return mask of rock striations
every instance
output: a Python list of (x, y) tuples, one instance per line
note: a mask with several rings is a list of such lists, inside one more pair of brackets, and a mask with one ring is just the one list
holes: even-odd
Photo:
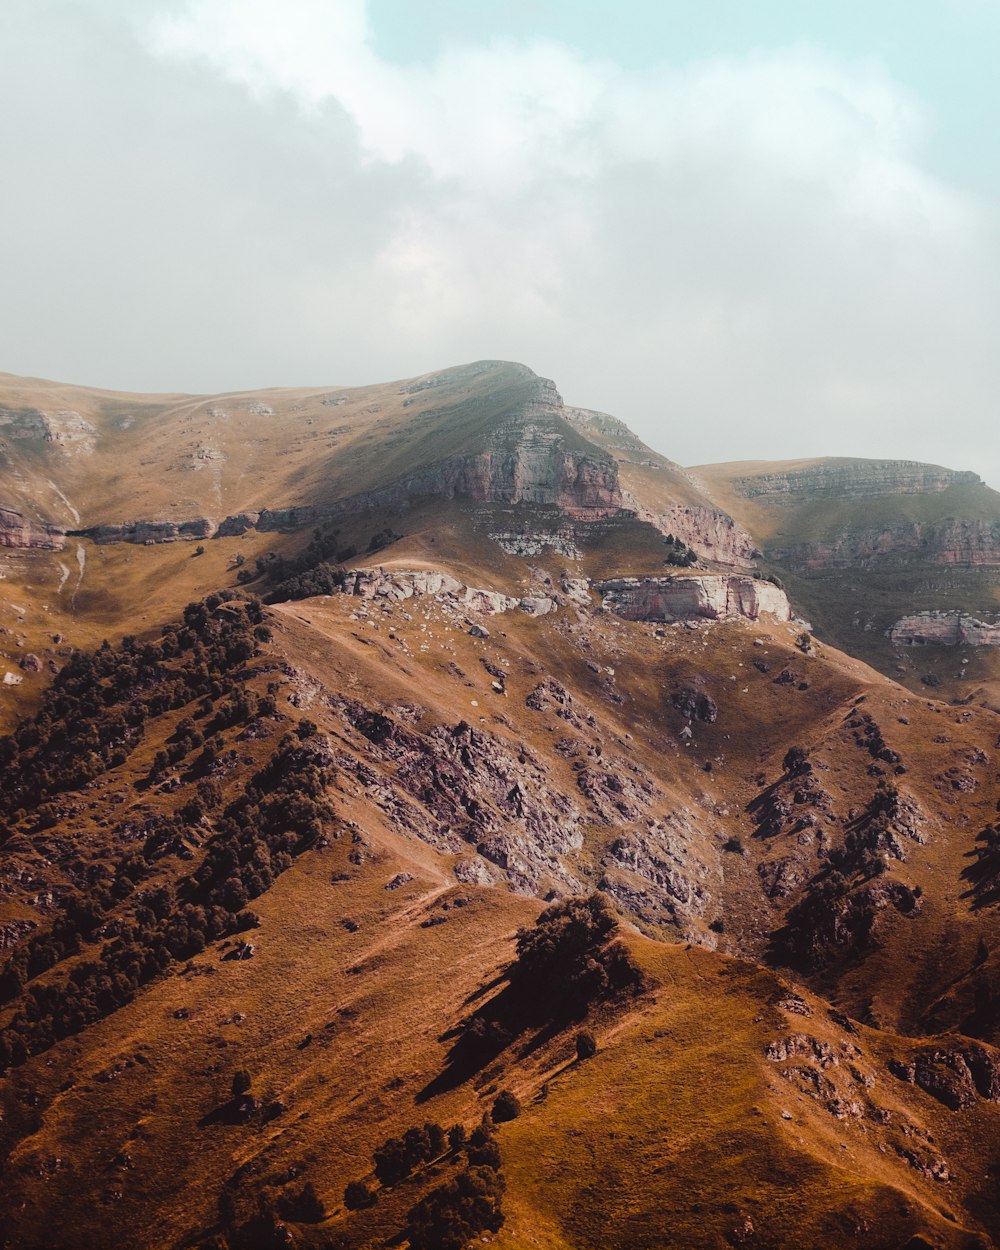
[(958, 471), (912, 461), (837, 460), (831, 459), (808, 467), (744, 476), (734, 480), (734, 486), (743, 497), (821, 495), (832, 496), (839, 499), (862, 499), (888, 495), (904, 495), (943, 491), (954, 485), (983, 485), (978, 475), (968, 471)]
[(19, 512), (0, 507), (0, 546), (31, 549), (61, 550), (65, 544), (65, 533), (53, 525), (32, 523)]
[(1000, 646), (1000, 622), (986, 622), (956, 611), (952, 612), (926, 612), (903, 617), (894, 624), (887, 633), (892, 642), (903, 645), (916, 646), (935, 644), (949, 646), (961, 645), (982, 646)]
[(771, 583), (744, 576), (732, 575), (705, 575), (656, 578), (621, 578), (601, 582), (598, 587), (604, 594), (604, 608), (630, 620), (673, 622), (700, 618), (714, 620), (741, 616), (755, 621), (763, 614), (773, 615), (779, 621), (791, 620), (791, 609), (785, 592)]

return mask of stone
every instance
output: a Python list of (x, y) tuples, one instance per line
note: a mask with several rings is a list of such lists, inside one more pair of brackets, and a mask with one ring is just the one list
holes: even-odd
[(781, 621), (791, 620), (791, 608), (785, 592), (772, 583), (734, 574), (707, 574), (656, 578), (619, 578), (598, 583), (597, 588), (603, 593), (603, 608), (629, 620), (677, 622), (698, 619), (716, 620), (740, 616), (755, 620), (765, 613)]

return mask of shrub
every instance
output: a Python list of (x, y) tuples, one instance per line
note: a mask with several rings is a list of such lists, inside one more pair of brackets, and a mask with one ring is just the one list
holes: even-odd
[(509, 1089), (503, 1089), (497, 1096), (493, 1104), (491, 1115), (494, 1122), (499, 1123), (512, 1120), (518, 1117), (521, 1111), (521, 1103), (517, 1096)]
[(501, 1162), (500, 1148), (489, 1126), (478, 1126), (470, 1136), (467, 1147), (467, 1155), (470, 1165), (488, 1167), (499, 1169)]
[(367, 1208), (374, 1205), (377, 1196), (375, 1190), (367, 1182), (360, 1180), (352, 1180), (346, 1187), (344, 1193), (344, 1204), (350, 1210), (358, 1210)]
[(286, 1196), (282, 1203), (282, 1213), (287, 1218), (296, 1222), (307, 1223), (318, 1223), (326, 1218), (326, 1210), (311, 1181), (307, 1181), (299, 1193), (291, 1197)]
[(597, 1044), (593, 1033), (588, 1030), (582, 1030), (576, 1034), (575, 1041), (577, 1060), (585, 1060), (594, 1056), (597, 1051)]
[(413, 1166), (403, 1142), (397, 1138), (390, 1138), (373, 1152), (373, 1158), (375, 1174), (383, 1185), (390, 1185), (394, 1184), (409, 1174)]
[(239, 1099), (243, 1095), (250, 1091), (252, 1085), (252, 1081), (249, 1072), (245, 1069), (239, 1069), (233, 1074), (231, 1089), (233, 1100)]
[(603, 894), (570, 898), (546, 908), (531, 929), (521, 929), (517, 939), (517, 957), (509, 972), (511, 985), (528, 993), (534, 998), (552, 1003), (568, 999), (583, 1009), (602, 994), (622, 989), (638, 989), (642, 983), (642, 975), (623, 943), (617, 940), (618, 923), (611, 905)]

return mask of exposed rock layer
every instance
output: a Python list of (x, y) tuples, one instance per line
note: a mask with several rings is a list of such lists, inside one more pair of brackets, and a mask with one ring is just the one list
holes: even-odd
[(976, 646), (1000, 646), (1000, 622), (989, 623), (958, 612), (926, 612), (904, 617), (897, 621), (888, 632), (890, 639), (895, 643), (905, 645), (920, 645), (933, 644), (951, 646), (965, 644)]
[(597, 584), (604, 595), (604, 607), (627, 619), (671, 622), (698, 618), (713, 619), (740, 616), (756, 620), (763, 612), (783, 621), (791, 619), (791, 609), (785, 592), (771, 583), (737, 575), (703, 575), (699, 576), (656, 578), (624, 578), (610, 580)]
[(979, 475), (968, 471), (958, 471), (911, 461), (851, 461), (843, 463), (826, 462), (805, 468), (741, 477), (734, 481), (735, 488), (747, 498), (766, 496), (825, 495), (841, 498), (858, 499), (888, 495), (904, 495), (943, 491), (951, 486), (982, 484)]
[(37, 549), (60, 550), (65, 546), (65, 533), (55, 526), (34, 524), (18, 512), (0, 507), (0, 546)]
[(1000, 522), (990, 520), (952, 519), (940, 523), (906, 522), (883, 528), (845, 532), (829, 540), (768, 549), (768, 555), (779, 562), (812, 571), (866, 564), (928, 563), (942, 565), (972, 565), (978, 567), (1000, 565)]

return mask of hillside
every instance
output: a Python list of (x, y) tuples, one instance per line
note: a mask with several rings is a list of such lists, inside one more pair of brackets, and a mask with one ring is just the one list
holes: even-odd
[[(3, 1245), (10, 1249), (442, 1245), (441, 1222), (464, 1192), (480, 1236), (500, 1247), (767, 1246), (986, 1247), (1000, 1243), (1000, 882), (996, 713), (914, 692), (805, 630), (785, 592), (754, 569), (764, 524), (708, 480), (649, 452), (611, 417), (563, 407), (552, 387), (520, 367), (489, 364), (369, 389), (337, 407), (346, 449), (322, 459), (294, 441), (334, 391), (267, 397), (279, 420), (246, 410), (260, 443), (233, 469), (250, 424), (224, 450), (217, 508), (201, 493), (170, 513), (170, 429), (190, 400), (166, 398), (149, 426), (150, 463), (101, 492), (101, 474), (125, 463), (111, 394), (72, 392), (73, 410), (100, 432), (80, 460), (53, 437), (5, 438), (0, 505), (26, 519), (0, 549), (7, 671), (23, 680), (0, 688), (9, 736), (1, 740), (0, 1059)], [(18, 381), (9, 410), (69, 408), (60, 388)], [(521, 1106), (469, 1143), (429, 1129), (476, 1128), (506, 1089)], [(72, 501), (80, 520), (69, 526), (43, 492), (49, 480)], [(82, 580), (58, 580), (80, 548)], [(577, 1053), (580, 1030), (591, 1034), (597, 1053)]]
[(835, 645), (862, 657), (916, 692), (929, 686), (956, 700), (972, 699), (1000, 707), (1000, 653), (974, 622), (994, 623), (1000, 612), (1000, 496), (971, 473), (908, 462), (885, 462), (828, 458), (814, 461), (740, 463), (700, 466), (690, 473), (712, 500), (746, 527), (762, 550), (765, 566), (777, 573), (820, 633)]

